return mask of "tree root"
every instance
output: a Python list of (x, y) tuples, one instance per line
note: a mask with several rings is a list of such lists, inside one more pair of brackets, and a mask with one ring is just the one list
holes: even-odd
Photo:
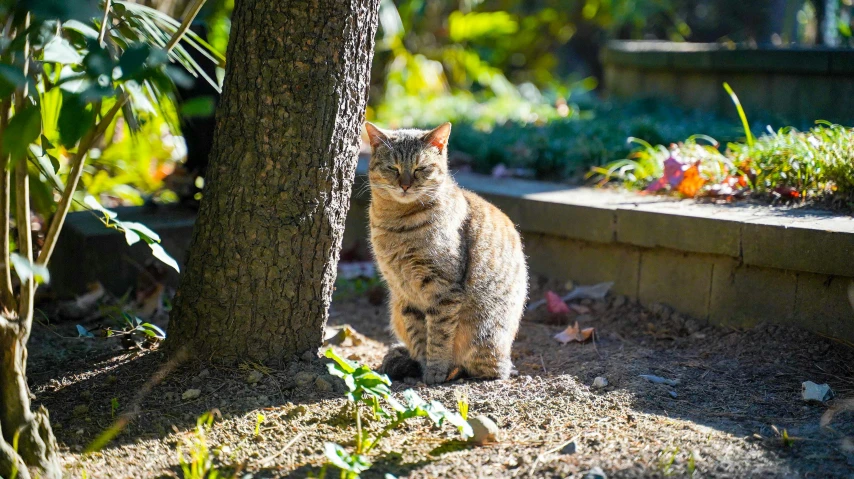
[(14, 445), (0, 439), (0, 477), (12, 477), (15, 471), (18, 479), (30, 479), (35, 476), (44, 479), (60, 479), (62, 475), (57, 452), (57, 444), (49, 422), (49, 414), (45, 408), (41, 407), (29, 419), (18, 435), (17, 440), (17, 452)]

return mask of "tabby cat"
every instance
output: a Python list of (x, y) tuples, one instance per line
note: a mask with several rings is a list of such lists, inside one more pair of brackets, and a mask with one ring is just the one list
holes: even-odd
[(431, 131), (409, 129), (388, 131), (367, 123), (366, 127), (372, 148), (369, 172), (371, 190), (370, 227), (372, 249), (380, 270), (390, 289), (391, 329), (402, 344), (393, 347), (384, 359), (380, 369), (394, 379), (419, 375), (426, 384), (440, 383), (464, 375), (479, 378), (507, 378), (512, 371), (511, 348), (519, 325), (527, 295), (527, 267), (519, 235), (510, 219), (497, 208), (475, 194), (459, 187), (448, 172), (447, 145), (452, 124), (446, 123)]

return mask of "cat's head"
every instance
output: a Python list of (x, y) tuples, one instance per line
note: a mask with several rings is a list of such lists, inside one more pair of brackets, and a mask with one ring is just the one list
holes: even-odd
[(369, 177), (372, 189), (375, 193), (402, 203), (409, 203), (434, 198), (442, 184), (447, 180), (447, 144), (451, 128), (451, 123), (445, 123), (430, 131), (413, 129), (383, 130), (369, 123), (365, 123), (372, 150), (369, 168)]

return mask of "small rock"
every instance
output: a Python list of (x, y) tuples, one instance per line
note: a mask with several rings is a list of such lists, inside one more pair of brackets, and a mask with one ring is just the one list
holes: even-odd
[(324, 393), (333, 391), (333, 386), (327, 381), (321, 377), (317, 377), (314, 383), (315, 387), (319, 392)]
[(663, 304), (659, 303), (654, 303), (649, 307), (650, 311), (657, 317), (665, 321), (669, 320), (672, 314), (672, 310), (667, 306)]
[(612, 305), (615, 308), (619, 308), (623, 306), (627, 303), (627, 297), (623, 295), (616, 295), (614, 299)]
[(257, 403), (258, 403), (263, 406), (264, 406), (268, 405), (270, 401), (269, 400), (268, 396), (264, 395), (261, 395), (256, 398)]
[(84, 429), (79, 429), (74, 432), (78, 435), (83, 435), (85, 433)]
[(671, 386), (675, 386), (679, 385), (681, 381), (679, 379), (673, 380), (654, 375), (640, 375), (639, 377), (644, 379), (652, 383), (659, 384), (663, 384)]
[(688, 333), (691, 334), (698, 333), (696, 332), (700, 330), (700, 325), (695, 320), (691, 319), (686, 319), (683, 326)]
[(577, 451), (577, 445), (575, 441), (571, 441), (563, 446), (564, 447), (560, 450), (560, 454), (564, 454), (568, 455), (575, 454)]
[(198, 375), (197, 377), (202, 380), (210, 376), (210, 371), (207, 369), (203, 369)]
[(317, 377), (317, 375), (313, 373), (305, 371), (303, 371), (296, 374), (294, 378), (295, 383), (299, 387), (305, 387), (314, 382)]
[(498, 434), (499, 428), (492, 420), (485, 416), (480, 415), (468, 420), (469, 425), (472, 427), (473, 433), (473, 437), (468, 440), (479, 445), (483, 445), (491, 442), (495, 442)]
[(829, 386), (828, 384), (817, 384), (811, 381), (806, 381), (802, 383), (802, 397), (805, 402), (825, 402), (833, 398), (835, 394)]
[(584, 475), (582, 479), (607, 479), (607, 476), (603, 470), (599, 467), (593, 467)]
[(260, 371), (256, 370), (252, 370), (246, 379), (247, 384), (253, 384), (258, 383), (262, 378), (263, 380), (263, 373)]
[(600, 389), (605, 387), (609, 385), (608, 379), (604, 377), (599, 376), (594, 379), (592, 386), (595, 389)]
[(73, 415), (76, 416), (83, 416), (89, 413), (89, 409), (87, 405), (78, 405), (73, 408)]
[(317, 356), (315, 352), (311, 350), (304, 352), (300, 357), (303, 361), (308, 362), (310, 362), (317, 359)]
[(196, 399), (200, 397), (201, 391), (200, 389), (187, 389), (181, 396), (183, 400), (189, 400)]

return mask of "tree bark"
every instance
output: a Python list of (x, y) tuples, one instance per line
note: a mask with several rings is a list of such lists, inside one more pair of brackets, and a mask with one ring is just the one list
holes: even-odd
[(233, 15), (226, 74), (204, 193), (183, 277), (177, 293), (166, 346), (172, 353), (185, 344), (201, 359), (223, 362), (239, 361), (282, 362), (320, 346), (329, 307), (358, 152), (358, 139), (366, 104), (379, 0), (237, 0)]

